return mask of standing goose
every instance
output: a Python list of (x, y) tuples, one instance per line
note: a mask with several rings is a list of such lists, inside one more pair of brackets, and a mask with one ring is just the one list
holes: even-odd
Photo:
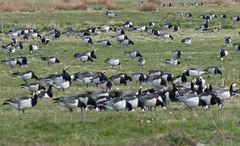
[[(161, 101), (158, 94), (145, 94), (147, 95), (143, 95), (139, 97), (140, 100), (144, 106), (145, 107), (152, 109), (153, 107), (162, 106), (162, 107), (165, 111), (166, 108), (164, 103), (162, 102), (164, 101)], [(142, 109), (143, 112), (145, 109)]]
[(84, 104), (80, 102), (79, 99), (78, 99), (74, 96), (68, 96), (70, 97), (66, 96), (60, 96), (62, 97), (54, 98), (53, 101), (54, 103), (58, 103), (59, 105), (69, 109), (70, 112), (73, 112), (73, 109), (79, 108), (81, 104)]
[(182, 38), (181, 42), (188, 46), (191, 45), (191, 41), (192, 42), (190, 37), (187, 37), (183, 39)]
[(74, 80), (77, 80), (86, 85), (87, 85), (87, 88), (91, 82), (92, 83), (93, 76), (91, 76), (93, 75), (87, 72), (82, 72), (84, 73), (78, 72), (74, 74)]
[(25, 110), (33, 107), (37, 105), (37, 101), (38, 97), (37, 98), (37, 93), (34, 93), (33, 98), (31, 97), (27, 97), (25, 96), (12, 98), (4, 101), (3, 104), (4, 105), (9, 105), (14, 108), (18, 110), (19, 112), (22, 111), (23, 115)]
[(62, 78), (63, 79), (58, 79), (53, 81), (53, 86), (56, 87), (60, 92), (61, 88), (64, 92), (65, 90), (65, 89), (69, 88), (71, 85), (71, 77), (70, 79), (66, 79)]
[(137, 64), (138, 62), (138, 66), (144, 67), (145, 63), (145, 59), (141, 57), (140, 59), (139, 57)]
[(161, 75), (154, 75), (156, 76), (151, 76), (149, 77), (147, 82), (152, 86), (155, 87), (159, 87), (166, 86), (166, 82), (162, 77)]
[(25, 68), (28, 64), (28, 60), (27, 57), (21, 56), (20, 57), (16, 57), (17, 61), (18, 63), (19, 61), (20, 66), (25, 66)]
[(47, 45), (50, 41), (49, 37), (45, 36), (44, 36), (42, 37), (41, 38), (41, 42), (46, 45), (46, 43)]
[(112, 67), (113, 68), (117, 66), (118, 66), (122, 65), (120, 63), (120, 59), (116, 58), (107, 58), (107, 60), (106, 58), (104, 62), (110, 64)]
[(45, 56), (47, 57), (42, 57), (40, 58), (44, 61), (47, 61), (49, 66), (57, 63), (60, 63), (60, 61), (57, 57), (53, 56)]
[(35, 74), (33, 71), (27, 71), (23, 72), (16, 72), (12, 73), (12, 76), (20, 78), (24, 80), (25, 82), (26, 84), (27, 82), (27, 80), (30, 79), (34, 79), (39, 80), (39, 79)]
[(229, 53), (227, 53), (229, 52), (224, 49), (221, 49), (219, 54), (220, 56), (220, 60), (223, 61), (225, 57), (226, 58), (227, 57)]
[(233, 83), (231, 84), (229, 89), (221, 88), (216, 89), (212, 89), (213, 91), (216, 95), (218, 97), (223, 100), (227, 99), (231, 99), (233, 97), (234, 93), (234, 92), (233, 88), (236, 87), (236, 83)]
[(39, 49), (41, 48), (36, 45), (31, 44), (30, 43), (29, 48), (30, 53), (33, 53), (34, 51), (41, 50)]
[(126, 101), (125, 99), (119, 98), (115, 98), (111, 100), (110, 101), (111, 105), (112, 104), (113, 109), (117, 111), (127, 109), (129, 111), (133, 110), (132, 109), (132, 108), (131, 104)]
[(206, 107), (207, 105), (206, 101), (200, 98), (199, 95), (193, 94), (187, 94), (189, 95), (185, 95), (176, 97), (179, 102), (183, 102), (188, 108), (192, 110), (194, 108), (199, 106), (203, 106)]
[(99, 83), (96, 84), (98, 88), (99, 88), (106, 91), (111, 91), (112, 87), (112, 81), (108, 79), (107, 80), (103, 80)]
[(188, 82), (187, 81), (187, 76), (186, 78), (185, 74), (181, 74), (183, 75), (177, 76), (173, 79), (173, 83), (176, 84), (180, 84)]
[(227, 36), (225, 36), (224, 39), (224, 45), (229, 45), (231, 42), (231, 37)]

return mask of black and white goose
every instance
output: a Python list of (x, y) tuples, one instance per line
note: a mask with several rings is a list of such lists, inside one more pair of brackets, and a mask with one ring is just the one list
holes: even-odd
[(179, 76), (176, 76), (173, 80), (174, 85), (175, 84), (180, 84), (188, 82), (187, 81), (187, 77), (183, 74)]
[(161, 28), (164, 29), (169, 29), (173, 27), (173, 25), (169, 23), (165, 23), (161, 25)]
[(32, 39), (38, 38), (38, 36), (41, 40), (42, 37), (39, 33), (35, 32), (34, 32), (29, 35), (33, 38)]
[(107, 11), (106, 14), (106, 16), (110, 17), (108, 18), (112, 18), (116, 16), (117, 16), (117, 14), (113, 12)]
[(28, 64), (28, 60), (27, 57), (23, 56), (18, 56), (20, 57), (16, 57), (17, 61), (18, 61), (20, 66), (25, 66), (26, 68)]
[(56, 87), (60, 92), (61, 88), (64, 92), (65, 90), (65, 89), (69, 88), (71, 85), (71, 77), (66, 77), (62, 76), (64, 77), (56, 79), (53, 81), (53, 86)]
[(119, 35), (111, 36), (111, 37), (120, 42), (126, 40), (128, 40), (128, 37), (124, 34), (117, 34)]
[(126, 21), (123, 25), (123, 27), (127, 29), (130, 28), (134, 28), (134, 23), (131, 21)]
[(224, 39), (224, 45), (229, 45), (231, 42), (231, 37), (227, 36), (225, 36)]
[(233, 22), (235, 22), (240, 21), (240, 16), (234, 16), (231, 18)]
[(121, 74), (114, 75), (109, 78), (115, 85), (127, 85), (127, 81), (128, 81), (132, 82), (132, 78), (126, 74), (124, 73), (119, 73)]
[(2, 64), (3, 63), (11, 66), (11, 68), (16, 66), (17, 64), (21, 66), (21, 63), (16, 59), (18, 58), (9, 58), (11, 59), (6, 59), (2, 60)]
[(128, 39), (126, 39), (119, 41), (121, 44), (126, 45), (134, 45), (134, 42), (132, 40)]
[[(210, 66), (212, 67), (208, 67), (205, 71), (209, 74), (216, 74), (214, 75), (219, 74), (220, 74), (222, 78), (223, 73), (222, 75), (222, 73), (218, 67), (216, 66)], [(210, 77), (210, 76), (209, 75), (209, 77)]]
[(168, 59), (164, 62), (167, 64), (174, 65), (178, 65), (182, 63), (177, 59)]
[(153, 87), (159, 87), (166, 86), (166, 82), (162, 77), (161, 75), (154, 75), (156, 76), (151, 76), (149, 77), (147, 82)]
[(240, 51), (240, 43), (234, 43), (233, 46), (237, 51)]
[(47, 62), (49, 66), (55, 64), (60, 63), (60, 61), (57, 57), (53, 56), (45, 56), (47, 57), (42, 57), (40, 58), (44, 61), (48, 61)]
[(192, 68), (191, 69), (187, 69), (189, 70), (184, 71), (184, 75), (187, 76), (193, 76), (191, 77), (201, 76), (201, 75), (206, 73), (206, 71), (198, 69)]
[(104, 46), (108, 46), (112, 47), (112, 43), (111, 45), (110, 41), (106, 40), (101, 40), (100, 39), (99, 44)]
[(192, 42), (190, 37), (186, 37), (180, 41), (183, 43), (184, 43), (184, 44), (189, 46), (190, 44), (191, 46), (191, 42)]
[(40, 47), (36, 45), (31, 44), (30, 43), (29, 48), (30, 53), (32, 53), (36, 51), (40, 50)]
[(148, 72), (150, 77), (153, 76), (158, 75), (162, 75), (164, 73), (160, 70), (149, 70), (149, 72)]
[(93, 45), (93, 42), (91, 37), (83, 37), (84, 42), (85, 44), (89, 44)]
[(74, 54), (74, 57), (78, 60), (82, 62), (90, 61), (93, 62), (95, 61), (91, 58), (92, 57), (88, 55), (90, 54), (82, 53), (78, 53)]
[(221, 49), (219, 54), (220, 56), (220, 60), (223, 61), (225, 57), (226, 58), (227, 57), (229, 53), (228, 52), (227, 50), (223, 49)]
[(139, 58), (137, 64), (138, 62), (138, 66), (144, 67), (145, 63), (146, 62), (144, 58), (140, 57), (142, 58)]
[(41, 42), (44, 44), (48, 44), (50, 42), (50, 38), (46, 36), (42, 36), (44, 37), (41, 37)]
[(140, 83), (141, 85), (144, 81), (145, 83), (149, 77), (147, 74), (139, 73), (133, 73), (132, 76), (132, 80)]
[(74, 96), (60, 96), (62, 97), (54, 98), (53, 101), (55, 103), (57, 103), (61, 106), (69, 109), (70, 112), (73, 112), (73, 109), (80, 108), (81, 104), (84, 104), (82, 103), (81, 103), (79, 99)]
[(35, 74), (33, 71), (17, 72), (19, 71), (12, 73), (12, 76), (20, 78), (25, 81), (26, 84), (27, 82), (27, 80), (30, 79), (34, 79), (39, 80), (39, 79)]
[(133, 110), (132, 109), (132, 108), (131, 104), (126, 101), (125, 99), (121, 98), (112, 98), (114, 99), (110, 100), (110, 102), (112, 105), (113, 109), (117, 111), (127, 109), (129, 111)]
[(149, 22), (148, 23), (149, 28), (150, 27), (154, 27), (155, 25), (155, 23), (151, 21)]
[(24, 111), (27, 109), (29, 109), (35, 107), (37, 104), (38, 99), (37, 94), (38, 93), (34, 93), (33, 97), (29, 97), (25, 96), (17, 97), (6, 100), (3, 103), (3, 105), (9, 105), (14, 108), (18, 110), (20, 112), (21, 110), (24, 115)]
[(211, 92), (205, 92), (207, 93), (203, 93), (200, 95), (200, 99), (204, 100), (206, 103), (207, 107), (205, 108), (210, 108), (211, 104), (212, 105), (218, 104), (219, 108), (222, 108), (223, 104), (222, 106), (223, 101), (213, 93)]
[(227, 17), (227, 15), (225, 14), (220, 14), (219, 18), (220, 17), (222, 19), (226, 19)]
[[(145, 94), (147, 95), (143, 95), (139, 97), (140, 100), (144, 106), (145, 107), (152, 109), (154, 107), (161, 106), (165, 111), (166, 109), (166, 107), (163, 100), (162, 99), (158, 94)], [(145, 111), (145, 109), (142, 109), (142, 111)]]
[(160, 33), (160, 36), (165, 39), (169, 39), (173, 40), (174, 39), (172, 35), (168, 33)]
[(38, 83), (24, 83), (26, 84), (21, 84), (20, 87), (31, 91), (31, 92), (35, 92), (43, 89), (44, 91), (45, 89), (45, 87)]
[(165, 73), (161, 74), (161, 77), (166, 81), (172, 81), (174, 77), (172, 74), (168, 73)]
[(174, 25), (173, 27), (173, 31), (176, 32), (180, 30), (180, 26), (178, 25)]
[(199, 95), (193, 94), (189, 94), (185, 95), (176, 97), (178, 101), (184, 103), (188, 108), (192, 110), (194, 108), (200, 106), (206, 107), (207, 105), (206, 101), (200, 98)]
[(131, 57), (132, 59), (138, 57), (142, 57), (142, 55), (137, 51), (126, 51), (123, 53), (127, 56)]
[(118, 66), (122, 65), (120, 63), (120, 59), (116, 58), (108, 58), (104, 60), (104, 62), (110, 64), (112, 67), (113, 68), (117, 66)]
[(107, 79), (108, 80), (103, 80), (99, 83), (96, 84), (98, 88), (99, 88), (106, 91), (111, 91), (112, 87), (113, 84), (111, 80)]
[(73, 80), (77, 80), (86, 85), (87, 85), (88, 88), (89, 85), (90, 83), (91, 85), (93, 77), (92, 74), (91, 74), (88, 72), (76, 72), (78, 73), (74, 73), (73, 78)]
[(232, 83), (229, 88), (230, 89), (224, 88), (218, 88), (214, 89), (213, 87), (212, 91), (216, 94), (216, 96), (223, 100), (227, 99), (231, 99), (233, 97), (234, 93), (234, 92), (233, 88), (236, 87), (237, 84), (236, 83)]
[(173, 59), (180, 59), (183, 53), (181, 52), (183, 51), (177, 50), (175, 51), (174, 51), (172, 55)]
[(46, 90), (41, 90), (37, 91), (39, 92), (37, 95), (37, 96), (39, 99), (52, 98), (53, 96), (52, 88), (53, 84), (51, 82)]

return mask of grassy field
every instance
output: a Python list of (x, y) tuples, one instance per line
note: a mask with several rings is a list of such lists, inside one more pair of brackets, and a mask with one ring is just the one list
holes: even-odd
[[(139, 12), (136, 8), (138, 1), (134, 0), (128, 3), (127, 1), (115, 0), (124, 9), (117, 11), (118, 16), (111, 19), (105, 16), (105, 10), (97, 11), (91, 7), (84, 11), (72, 10), (74, 11), (58, 11), (50, 13), (41, 12), (29, 13), (19, 13), (17, 12), (0, 14), (2, 31), (6, 32), (10, 29), (16, 27), (33, 27), (38, 29), (42, 34), (47, 32), (48, 27), (56, 27), (62, 31), (71, 28), (83, 29), (89, 27), (108, 25), (113, 26), (129, 20), (133, 21), (137, 25), (146, 25), (150, 21), (154, 21), (157, 29), (162, 24), (166, 22), (182, 25), (180, 32), (172, 32), (172, 30), (162, 30), (165, 32), (169, 32), (173, 35), (174, 40), (166, 40), (154, 37), (148, 34), (129, 30), (125, 33), (135, 42), (134, 46), (124, 46), (109, 38), (113, 33), (102, 34), (93, 36), (94, 46), (86, 46), (81, 39), (63, 36), (58, 40), (52, 40), (48, 46), (42, 46), (41, 50), (33, 54), (29, 53), (28, 46), (31, 42), (41, 45), (40, 41), (33, 41), (31, 40), (24, 42), (24, 49), (15, 53), (12, 57), (19, 56), (27, 56), (30, 62), (27, 68), (16, 67), (12, 68), (4, 64), (0, 64), (0, 103), (9, 98), (24, 95), (29, 95), (29, 92), (19, 88), (19, 85), (24, 82), (20, 79), (11, 77), (11, 73), (18, 71), (32, 70), (41, 77), (57, 72), (61, 72), (64, 67), (68, 65), (68, 72), (72, 74), (79, 71), (100, 71), (105, 70), (108, 77), (114, 74), (123, 72), (130, 74), (137, 72), (147, 73), (151, 69), (157, 69), (177, 75), (181, 74), (184, 70), (192, 67), (202, 69), (214, 65), (218, 65), (223, 72), (223, 80), (218, 76), (210, 78), (206, 75), (205, 77), (208, 83), (220, 86), (225, 78), (228, 78), (227, 85), (233, 82), (239, 83), (240, 55), (232, 46), (223, 46), (223, 40), (224, 36), (231, 36), (234, 43), (239, 41), (240, 22), (234, 23), (230, 20), (230, 16), (238, 15), (240, 11), (239, 7), (235, 6), (226, 6), (206, 5), (201, 7), (191, 6), (190, 5), (182, 7), (178, 6), (161, 8), (158, 12)], [(210, 145), (231, 145), (235, 146), (240, 144), (240, 132), (239, 128), (240, 124), (240, 101), (238, 97), (224, 102), (224, 109), (220, 110), (217, 106), (212, 107), (210, 111), (205, 111), (200, 107), (196, 109), (197, 115), (194, 115), (180, 104), (174, 103), (170, 103), (165, 111), (159, 108), (153, 111), (142, 112), (138, 111), (132, 112), (123, 111), (119, 112), (111, 111), (98, 113), (94, 111), (86, 112), (81, 112), (75, 111), (71, 113), (66, 109), (52, 103), (52, 100), (41, 100), (36, 107), (19, 116), (16, 110), (6, 106), (0, 106), (0, 145), (147, 145), (195, 145), (198, 143), (202, 143)], [(198, 16), (207, 12), (219, 14), (224, 13), (229, 17), (225, 20), (215, 19), (209, 22), (210, 27), (220, 27), (221, 31), (210, 33), (202, 33), (195, 31), (196, 27), (206, 22), (198, 18)], [(64, 92), (58, 92), (54, 88), (54, 97), (58, 97), (62, 95), (72, 95), (86, 91), (98, 90), (94, 87), (87, 87), (75, 81), (72, 86)], [(73, 58), (74, 53), (87, 51), (97, 49), (96, 55), (99, 58), (94, 62), (81, 63)], [(143, 68), (138, 67), (136, 61), (123, 55), (125, 50), (139, 50), (146, 60), (146, 66)], [(182, 65), (176, 66), (170, 66), (165, 64), (165, 60), (170, 58), (172, 51), (179, 49), (183, 51)], [(40, 56), (53, 55), (59, 57), (62, 64), (50, 67), (45, 62), (41, 61)], [(103, 60), (111, 56), (121, 58), (122, 67), (110, 70), (110, 67)], [(229, 52), (229, 57), (221, 62), (218, 55), (221, 48), (226, 48)], [(108, 39), (114, 44), (112, 48), (105, 47), (97, 44), (97, 40)], [(192, 46), (185, 46), (180, 40), (187, 36), (192, 37)], [(120, 86), (120, 90), (131, 89), (138, 89), (140, 84), (134, 83), (127, 86)], [(193, 18), (190, 19), (176, 15), (177, 12), (192, 12)], [(4, 59), (8, 54), (5, 50), (0, 50), (0, 58)], [(39, 7), (47, 5), (40, 1), (36, 1), (35, 5)], [(9, 41), (8, 37), (2, 35), (2, 39), (5, 43)], [(143, 85), (143, 89), (148, 89), (149, 85)]]

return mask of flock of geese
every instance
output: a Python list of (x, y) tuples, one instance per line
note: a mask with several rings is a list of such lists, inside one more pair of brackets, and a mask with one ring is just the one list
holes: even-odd
[[(147, 73), (136, 73), (130, 74), (124, 73), (120, 73), (107, 77), (104, 72), (77, 72), (73, 74), (68, 73), (66, 68), (59, 74), (50, 74), (40, 78), (34, 71), (15, 72), (11, 73), (13, 77), (21, 78), (24, 82), (20, 87), (31, 92), (31, 96), (23, 96), (11, 98), (4, 101), (2, 105), (8, 105), (22, 112), (37, 105), (39, 99), (52, 98), (53, 102), (65, 107), (71, 111), (79, 107), (82, 111), (94, 109), (97, 111), (112, 110), (125, 110), (132, 111), (136, 109), (144, 110), (150, 110), (159, 106), (166, 110), (170, 102), (174, 102), (183, 103), (187, 108), (192, 109), (196, 107), (201, 106), (207, 109), (212, 105), (217, 105), (222, 109), (224, 100), (230, 99), (234, 96), (240, 96), (240, 89), (236, 89), (236, 83), (232, 83), (229, 88), (217, 87), (210, 84), (201, 76), (205, 74), (213, 74), (222, 77), (223, 73), (217, 66), (209, 66), (208, 68), (202, 69), (191, 68), (183, 71), (180, 75), (176, 76), (170, 73), (167, 73), (157, 69), (148, 71)], [(39, 33), (33, 28), (23, 28), (11, 30), (5, 34), (12, 40), (7, 44), (1, 43), (1, 50), (8, 52), (9, 56), (1, 62), (12, 67), (18, 66), (28, 66), (28, 59), (26, 56), (10, 57), (17, 51), (24, 49), (24, 42), (29, 40), (40, 41), (43, 45), (39, 46), (32, 44), (28, 45), (29, 51), (33, 56), (42, 46), (47, 45), (56, 39), (61, 39), (62, 36), (80, 38), (88, 45), (93, 45), (97, 43), (107, 47), (113, 47), (111, 41), (115, 40), (124, 46), (132, 45), (136, 44), (126, 35), (125, 31), (130, 29), (165, 39), (174, 40), (174, 38), (170, 33), (166, 33), (161, 30), (155, 29), (155, 22), (149, 22), (147, 26), (137, 26), (131, 21), (127, 21), (120, 26), (111, 27), (106, 25), (98, 27), (94, 27), (81, 30), (72, 29), (62, 32), (56, 29), (50, 30), (47, 34), (43, 35)], [(83, 93), (76, 94), (58, 97), (54, 97), (52, 87), (56, 88), (58, 91), (67, 89), (73, 86), (77, 80), (85, 86), (95, 86), (99, 89), (95, 91), (87, 91)], [(199, 31), (211, 31), (214, 29), (209, 27), (208, 22), (216, 18), (227, 19), (226, 14), (220, 14), (218, 18), (216, 14), (208, 13), (199, 17), (206, 22), (195, 30)], [(94, 61), (98, 58), (94, 50), (84, 52), (74, 53), (72, 57), (82, 62)], [(134, 50), (124, 51), (124, 55), (137, 60), (138, 67), (144, 67), (146, 61), (141, 52)], [(172, 58), (165, 61), (166, 64), (173, 65), (181, 64), (182, 50), (177, 50), (172, 53)], [(122, 91), (117, 88), (113, 91), (112, 87), (121, 85), (126, 86), (133, 82), (139, 83), (140, 88), (137, 90), (130, 90)], [(111, 57), (105, 59), (104, 62), (113, 68), (117, 69), (121, 64), (120, 58)], [(62, 62), (55, 56), (43, 56), (41, 60), (47, 62), (49, 66)], [(92, 37), (103, 33), (115, 33), (111, 36), (111, 40), (104, 39), (94, 43)], [(166, 23), (160, 26), (163, 29), (173, 29), (173, 31), (180, 31), (180, 26), (168, 23)], [(224, 60), (228, 54), (227, 49), (221, 49), (219, 53), (220, 60)], [(191, 45), (191, 37), (186, 37), (180, 41), (187, 46)], [(227, 36), (223, 38), (225, 46), (231, 44), (231, 37)], [(192, 17), (192, 13), (178, 13), (177, 16), (181, 16)], [(113, 12), (107, 11), (106, 14), (110, 18), (118, 16)], [(240, 43), (233, 43), (233, 47), (240, 51)], [(151, 88), (144, 90), (142, 88), (142, 84), (148, 84)], [(234, 16), (230, 18), (234, 21), (239, 21), (239, 16)], [(27, 82), (30, 80), (36, 80), (40, 82)]]

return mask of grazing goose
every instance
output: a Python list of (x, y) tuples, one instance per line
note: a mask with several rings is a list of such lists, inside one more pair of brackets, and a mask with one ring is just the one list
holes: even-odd
[(21, 66), (21, 63), (16, 59), (18, 58), (13, 58), (9, 59), (6, 59), (2, 60), (3, 63), (11, 66), (11, 68), (17, 65), (17, 64)]
[(147, 74), (139, 73), (134, 73), (132, 76), (132, 80), (140, 83), (141, 85), (144, 81), (145, 83), (149, 77)]
[(29, 48), (30, 53), (33, 53), (34, 51), (41, 50), (39, 49), (41, 48), (36, 45), (31, 44), (30, 43)]
[(39, 33), (35, 32), (34, 32), (29, 35), (33, 38), (32, 39), (38, 38), (38, 36), (41, 40), (42, 37)]
[(155, 25), (155, 23), (151, 21), (149, 22), (148, 23), (149, 28), (150, 27), (154, 27)]
[(39, 79), (35, 74), (33, 71), (27, 71), (23, 72), (16, 72), (12, 73), (12, 76), (20, 78), (24, 80), (25, 82), (26, 84), (27, 82), (27, 80), (30, 79), (34, 79), (39, 80)]
[(183, 102), (188, 108), (192, 110), (194, 108), (199, 106), (203, 106), (206, 107), (207, 105), (206, 101), (200, 98), (199, 95), (193, 94), (189, 94), (185, 95), (176, 97), (179, 102)]
[(139, 57), (137, 64), (138, 62), (138, 66), (144, 67), (145, 63), (145, 59), (141, 57), (140, 59)]
[(106, 91), (111, 91), (112, 87), (112, 81), (110, 80), (105, 80), (101, 81), (101, 82), (96, 84), (98, 88), (99, 88)]
[(222, 108), (222, 100), (213, 93), (211, 92), (206, 92), (208, 93), (203, 93), (200, 95), (200, 99), (204, 100), (206, 103), (208, 109), (211, 105), (213, 105), (218, 104), (219, 108)]
[(158, 75), (162, 75), (164, 73), (162, 71), (158, 70), (149, 70), (149, 74), (150, 78), (152, 76)]
[(71, 85), (71, 80), (62, 79), (58, 79), (53, 81), (53, 86), (56, 87), (60, 92), (61, 88), (64, 92), (65, 90), (65, 89), (69, 88)]
[(126, 51), (123, 53), (127, 56), (131, 57), (132, 59), (136, 57), (142, 57), (142, 55), (137, 51)]
[(198, 69), (192, 68), (190, 69), (189, 69), (185, 71), (184, 70), (184, 75), (187, 76), (194, 76), (192, 77), (196, 76), (194, 77), (198, 76), (202, 76), (201, 75), (206, 73), (206, 71)]
[(233, 16), (232, 19), (233, 23), (234, 22), (240, 21), (240, 16)]
[(221, 49), (219, 54), (220, 56), (220, 60), (223, 61), (225, 57), (226, 58), (227, 57), (229, 53), (228, 52), (227, 50), (223, 49)]
[(124, 73), (119, 73), (121, 74), (114, 75), (109, 78), (115, 85), (119, 85), (124, 84), (122, 85), (127, 85), (127, 81), (128, 81), (132, 82), (132, 78), (126, 74)]
[(51, 98), (53, 97), (52, 87), (53, 85), (54, 84), (50, 83), (48, 88), (46, 89), (48, 90), (42, 90), (38, 91), (39, 93), (38, 95), (37, 93), (37, 97), (40, 99)]
[(20, 57), (16, 57), (17, 61), (19, 62), (20, 66), (27, 66), (28, 65), (28, 61), (27, 57), (21, 56)]
[[(144, 106), (145, 107), (150, 108), (150, 109), (154, 107), (161, 106), (163, 106), (161, 107), (165, 110), (166, 108), (164, 102), (163, 102), (158, 94), (145, 94), (147, 95), (143, 95), (139, 97), (140, 101)], [(145, 111), (145, 109), (142, 109), (142, 111)]]
[[(209, 74), (216, 74), (214, 75), (219, 74), (220, 74), (222, 78), (223, 75), (219, 68), (216, 66), (210, 66), (212, 67), (208, 67), (205, 71)], [(209, 76), (210, 78), (210, 75)]]
[(180, 30), (180, 26), (178, 25), (174, 25), (173, 27), (173, 31), (176, 32)]
[(90, 61), (93, 62), (95, 61), (87, 54), (85, 53), (77, 53), (73, 55), (75, 56), (74, 57), (78, 60), (82, 62)]
[(104, 62), (110, 64), (112, 67), (113, 68), (117, 66), (118, 66), (122, 65), (120, 63), (120, 59), (116, 58), (107, 58), (107, 60), (106, 58)]
[(172, 57), (173, 55), (173, 59), (176, 59), (174, 60), (179, 59), (180, 59), (183, 53), (181, 52), (183, 51), (177, 50), (175, 52), (174, 50)]
[(177, 65), (181, 64), (179, 60), (173, 59), (168, 59), (164, 62), (167, 64), (173, 65)]
[(240, 51), (240, 43), (234, 43), (233, 46), (237, 51)]
[(108, 18), (112, 18), (116, 16), (117, 16), (117, 14), (113, 12), (107, 11), (106, 14), (106, 16), (110, 17)]
[(43, 36), (41, 39), (41, 42), (46, 45), (47, 44), (51, 41), (50, 40), (47, 36)]
[(129, 39), (128, 38), (125, 34), (117, 34), (119, 35), (111, 36), (111, 37), (115, 39), (119, 42)]
[(131, 21), (126, 21), (123, 25), (123, 27), (127, 29), (130, 28), (134, 28), (134, 23)]
[(174, 39), (171, 34), (167, 33), (160, 33), (160, 36), (165, 39), (169, 39), (173, 40)]
[(126, 101), (125, 99), (119, 98), (112, 98), (114, 99), (110, 100), (110, 102), (112, 105), (113, 109), (117, 111), (127, 109), (129, 111), (133, 110), (132, 109), (132, 108), (131, 104)]
[(73, 76), (74, 79), (72, 80), (77, 80), (86, 85), (87, 85), (87, 88), (91, 82), (92, 83), (93, 76), (91, 76), (93, 75), (88, 72), (86, 72), (80, 73), (82, 72), (78, 72), (73, 75), (74, 77)]
[(35, 92), (43, 89), (44, 91), (45, 89), (46, 88), (38, 83), (24, 83), (26, 84), (21, 84), (20, 87), (31, 91), (31, 92)]
[(85, 44), (89, 44), (93, 45), (93, 42), (91, 37), (84, 37), (83, 39)]
[(152, 86), (155, 87), (159, 87), (166, 86), (166, 82), (162, 77), (161, 75), (154, 75), (156, 76), (151, 76), (149, 77), (147, 82)]
[(46, 57), (42, 57), (40, 58), (44, 61), (47, 61), (49, 66), (57, 63), (60, 63), (60, 61), (57, 57), (53, 56), (48, 56)]
[(224, 45), (229, 45), (231, 42), (231, 37), (227, 36), (225, 36), (224, 39)]
[(37, 105), (38, 96), (37, 98), (37, 96), (38, 92), (37, 92), (35, 93), (34, 93), (33, 97), (29, 97), (25, 96), (17, 97), (6, 100), (3, 103), (3, 105), (9, 105), (14, 108), (18, 110), (18, 112), (22, 111), (23, 115), (25, 110), (33, 107)]
[(187, 77), (183, 74), (179, 76), (176, 76), (173, 80), (174, 85), (175, 84), (180, 84), (188, 82), (187, 81)]
[(216, 95), (218, 97), (223, 100), (227, 99), (231, 99), (233, 97), (234, 93), (233, 88), (236, 87), (237, 84), (235, 83), (233, 83), (231, 84), (229, 89), (221, 88), (216, 89), (212, 89), (213, 91)]
[(108, 79), (106, 75), (102, 72), (95, 72), (94, 74), (93, 72), (92, 79), (92, 83), (94, 84), (98, 84), (102, 82), (103, 81), (107, 80)]
[(160, 76), (166, 81), (172, 81), (174, 77), (172, 74), (168, 73), (164, 73)]
[(227, 18), (226, 14), (220, 14), (219, 18), (220, 17), (222, 19), (226, 19)]
[(66, 72), (66, 68), (61, 72), (63, 73), (57, 74), (51, 74), (46, 77), (45, 77), (42, 79), (45, 83), (50, 84), (52, 82), (59, 80), (67, 80), (71, 82), (71, 77), (67, 71)]
[(128, 103), (131, 105), (132, 111), (135, 111), (133, 110), (139, 107), (142, 109), (144, 109), (144, 105), (140, 99), (135, 96), (127, 96), (129, 97), (124, 97), (124, 98), (127, 102)]
[(99, 41), (99, 44), (106, 46), (108, 46), (112, 47), (112, 43), (111, 45), (110, 41), (106, 40), (103, 40)]
[(188, 46), (191, 45), (191, 41), (192, 42), (190, 37), (187, 37), (183, 39), (182, 38), (181, 42)]
[(134, 45), (134, 42), (132, 40), (128, 39), (126, 39), (119, 41), (121, 44), (126, 45)]
[(169, 23), (165, 23), (161, 25), (161, 28), (164, 29), (169, 29), (173, 27), (173, 25)]
[(60, 96), (62, 97), (54, 98), (53, 101), (54, 103), (58, 103), (59, 105), (69, 109), (70, 112), (73, 112), (73, 109), (79, 108), (83, 103), (81, 103), (79, 99), (74, 96)]

